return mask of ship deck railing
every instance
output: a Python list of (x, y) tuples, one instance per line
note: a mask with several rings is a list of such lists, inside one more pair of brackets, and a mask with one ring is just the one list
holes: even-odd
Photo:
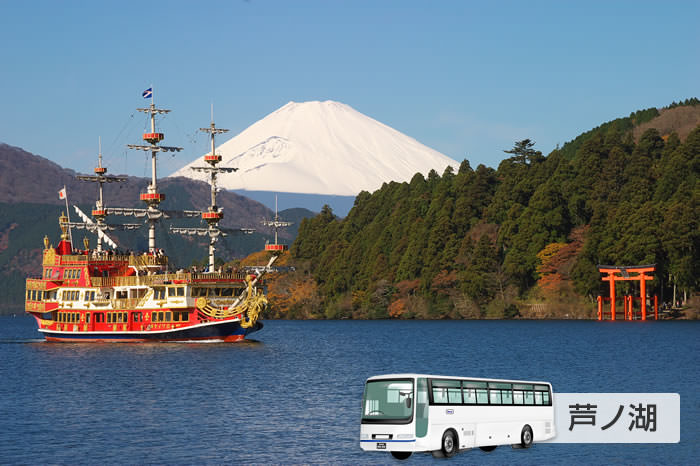
[(48, 266), (59, 265), (54, 262), (56, 257), (60, 257), (60, 264), (85, 264), (88, 262), (94, 264), (116, 262), (128, 263), (129, 266), (137, 267), (160, 266), (168, 266), (168, 257), (164, 255), (136, 254), (111, 254), (105, 251), (99, 253), (95, 251), (89, 254), (53, 255), (46, 255), (43, 265)]
[(90, 277), (92, 287), (138, 286), (153, 286), (170, 284), (175, 283), (204, 283), (233, 282), (240, 282), (244, 287), (245, 279), (247, 274), (238, 272), (222, 273), (206, 273), (181, 272), (177, 273), (173, 273), (131, 276), (104, 277)]

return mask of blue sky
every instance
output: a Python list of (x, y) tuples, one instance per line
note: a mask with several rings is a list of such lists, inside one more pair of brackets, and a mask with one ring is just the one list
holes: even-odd
[(90, 173), (95, 165), (98, 135), (102, 137), (104, 158), (112, 173), (149, 174), (144, 153), (124, 150), (125, 143), (138, 143), (146, 118), (133, 110), (148, 103), (140, 93), (153, 83), (157, 105), (174, 110), (160, 123), (168, 145), (182, 145), (184, 152), (160, 158), (160, 173), (168, 174), (207, 151), (206, 138), (195, 130), (208, 124), (213, 101), (217, 126), (231, 129), (230, 137), (290, 101), (337, 99), (457, 160), (469, 159), (474, 168), (481, 163), (495, 168), (516, 140), (531, 138), (544, 153), (599, 124), (637, 110), (700, 95), (700, 2), (590, 1), (582, 2), (552, 1), (494, 2), (458, 1), (236, 1), (102, 2), (42, 1), (0, 1), (0, 141), (20, 147), (78, 171)]

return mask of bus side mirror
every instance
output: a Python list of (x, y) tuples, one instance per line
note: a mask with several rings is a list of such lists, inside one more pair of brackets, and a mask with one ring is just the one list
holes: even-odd
[(406, 404), (407, 409), (410, 409), (412, 404), (412, 402), (411, 398), (406, 398), (405, 402)]

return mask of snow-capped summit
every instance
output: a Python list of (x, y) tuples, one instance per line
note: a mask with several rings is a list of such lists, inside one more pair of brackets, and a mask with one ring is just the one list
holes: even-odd
[[(217, 153), (222, 155), (221, 167), (236, 167), (238, 172), (219, 175), (219, 186), (226, 189), (354, 196), (363, 190), (372, 192), (388, 181), (409, 181), (418, 171), (426, 175), (433, 168), (440, 174), (450, 164), (456, 169), (460, 166), (456, 161), (381, 123), (342, 103), (331, 101), (313, 101), (301, 103), (290, 102), (249, 127), (217, 148)], [(193, 171), (189, 167), (204, 165), (203, 156), (170, 175), (205, 180), (208, 174)]]

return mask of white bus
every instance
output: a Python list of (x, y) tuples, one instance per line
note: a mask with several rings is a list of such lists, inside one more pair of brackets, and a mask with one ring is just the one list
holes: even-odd
[(551, 384), (547, 382), (453, 377), (413, 374), (392, 374), (372, 377), (366, 380), (362, 404), (360, 447), (366, 451), (389, 451), (396, 459), (406, 459), (414, 452), (432, 452), (435, 457), (452, 457), (458, 450), (479, 447), (485, 451), (491, 451), (499, 445), (511, 444), (515, 448), (529, 448), (534, 441), (541, 441), (555, 437), (553, 397)]

